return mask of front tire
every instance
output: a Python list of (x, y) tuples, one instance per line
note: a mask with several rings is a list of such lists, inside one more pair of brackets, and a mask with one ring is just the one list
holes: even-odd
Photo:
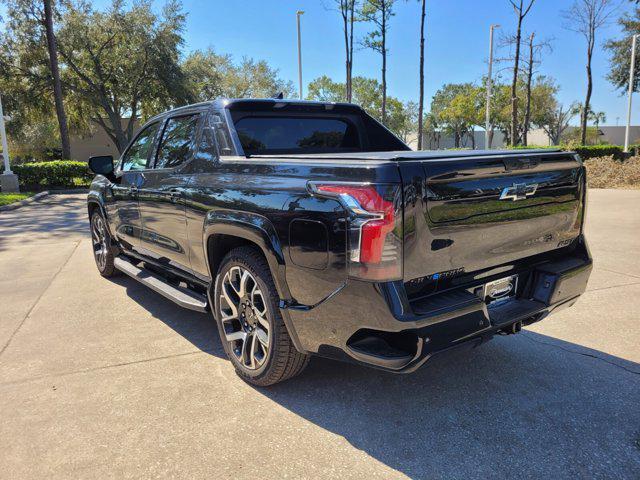
[(116, 275), (120, 272), (114, 266), (114, 250), (111, 244), (111, 238), (108, 231), (105, 220), (100, 211), (96, 209), (91, 216), (90, 223), (92, 242), (94, 257), (99, 272), (103, 277), (108, 278)]
[(268, 386), (281, 382), (299, 374), (307, 365), (310, 356), (297, 351), (290, 337), (278, 306), (278, 297), (268, 265), (262, 255), (252, 247), (240, 247), (229, 252), (223, 260), (217, 274), (214, 291), (215, 316), (223, 346), (238, 375), (247, 382), (259, 386)]

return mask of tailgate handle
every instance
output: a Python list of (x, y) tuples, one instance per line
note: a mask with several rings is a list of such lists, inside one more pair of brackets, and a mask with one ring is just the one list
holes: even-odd
[(537, 167), (540, 163), (540, 158), (508, 158), (503, 160), (506, 171), (518, 170), (529, 169)]

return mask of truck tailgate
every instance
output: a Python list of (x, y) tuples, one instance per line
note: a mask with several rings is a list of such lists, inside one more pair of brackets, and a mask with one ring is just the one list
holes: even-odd
[(404, 185), (405, 215), (404, 219), (405, 241), (404, 272), (405, 281), (441, 275), (449, 276), (486, 269), (565, 246), (579, 235), (582, 223), (584, 190), (584, 169), (576, 154), (561, 152), (531, 154), (515, 152), (504, 155), (460, 158), (414, 160), (399, 163)]

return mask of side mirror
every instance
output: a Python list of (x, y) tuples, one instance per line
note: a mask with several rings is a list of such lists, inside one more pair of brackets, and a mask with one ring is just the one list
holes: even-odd
[(109, 155), (103, 156), (96, 156), (90, 157), (88, 161), (88, 165), (91, 171), (97, 174), (105, 176), (112, 176), (114, 172), (113, 156)]

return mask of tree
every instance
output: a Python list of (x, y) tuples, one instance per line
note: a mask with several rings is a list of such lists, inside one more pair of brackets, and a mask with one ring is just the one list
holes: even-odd
[(66, 114), (64, 109), (62, 88), (58, 63), (57, 46), (53, 23), (53, 17), (51, 0), (44, 0), (44, 19), (50, 63), (51, 76), (53, 85), (54, 99), (59, 126), (63, 157), (67, 159), (71, 158), (68, 124)]
[(315, 79), (307, 85), (307, 99), (325, 102), (339, 102), (345, 96), (345, 84), (335, 82), (328, 76), (324, 75)]
[[(408, 141), (411, 133), (416, 131), (417, 117), (417, 104), (413, 102), (403, 103), (398, 99), (391, 96), (387, 98), (387, 113), (386, 120), (382, 122), (382, 85), (375, 79), (357, 76), (353, 80), (353, 103), (358, 104), (373, 117), (385, 124), (385, 126), (398, 135), (404, 141)], [(335, 82), (327, 76), (321, 76), (309, 83), (307, 90), (307, 99), (328, 102), (340, 101), (344, 96), (346, 88), (345, 83)]]
[(428, 149), (440, 149), (441, 134), (441, 130), (438, 123), (437, 118), (431, 113), (429, 113), (424, 116), (423, 125), (423, 130), (420, 136), (425, 135), (428, 141)]
[[(535, 33), (531, 33), (528, 46), (529, 50), (529, 54), (528, 58), (525, 62), (526, 66), (526, 80), (525, 111), (524, 120), (522, 126), (522, 135), (521, 133), (522, 144), (526, 146), (528, 143), (528, 134), (531, 124), (531, 114), (532, 86), (533, 78), (535, 71), (535, 66), (541, 63), (540, 57), (544, 50), (552, 51), (549, 42), (545, 41), (537, 43), (534, 43)], [(553, 93), (554, 96), (557, 92), (557, 88)]]
[(419, 90), (418, 119), (418, 144), (417, 146), (418, 150), (422, 150), (422, 135), (423, 127), (424, 105), (424, 51), (425, 41), (424, 36), (425, 14), (425, 8), (426, 0), (421, 0), (420, 42), (419, 67)]
[[(33, 78), (38, 77), (38, 84), (43, 85), (48, 84), (47, 88), (53, 94), (58, 123), (58, 133), (62, 148), (62, 156), (70, 159), (69, 129), (63, 101), (63, 95), (58, 65), (56, 41), (53, 23), (55, 13), (51, 0), (6, 0), (8, 14), (7, 31), (7, 41), (3, 46), (5, 50), (4, 60), (0, 60), (5, 69), (5, 75), (27, 76)], [(21, 75), (18, 67), (21, 63), (18, 54), (22, 54), (28, 61), (22, 67), (25, 75)]]
[(511, 139), (512, 145), (516, 145), (518, 142), (517, 129), (518, 131), (518, 99), (516, 93), (519, 72), (519, 68), (522, 28), (522, 23), (524, 19), (530, 11), (533, 5), (535, 0), (527, 0), (526, 4), (523, 0), (509, 0), (517, 17), (517, 26), (515, 40), (515, 50), (511, 88)]
[(418, 117), (418, 106), (415, 102), (411, 102), (404, 103), (393, 97), (389, 97), (387, 107), (387, 127), (406, 143), (410, 142), (415, 134)]
[(588, 115), (588, 120), (594, 123), (595, 129), (595, 139), (596, 143), (600, 143), (600, 132), (599, 127), (600, 123), (606, 123), (606, 115), (604, 111), (596, 112), (591, 110)]
[[(610, 67), (607, 79), (622, 93), (626, 93), (628, 88), (631, 54), (632, 36), (640, 33), (640, 7), (636, 7), (632, 13), (627, 13), (617, 21), (621, 28), (622, 26), (623, 35), (622, 39), (610, 40), (605, 43), (605, 47), (609, 52), (610, 56), (609, 61)], [(640, 91), (640, 68), (636, 65), (633, 81), (633, 91)], [(636, 58), (640, 58), (640, 45), (636, 46)]]
[(172, 1), (165, 5), (161, 16), (153, 13), (149, 0), (134, 3), (127, 11), (122, 0), (114, 0), (106, 11), (96, 11), (90, 4), (82, 0), (71, 5), (62, 19), (58, 40), (58, 51), (67, 68), (63, 75), (63, 82), (73, 94), (79, 107), (105, 130), (121, 153), (133, 136), (136, 121), (139, 116), (145, 116), (193, 100), (186, 89), (183, 75), (179, 64), (180, 48), (183, 43), (182, 32), (185, 20), (179, 3)]
[[(382, 122), (382, 88), (379, 82), (375, 79), (358, 76), (353, 77), (352, 88), (353, 86), (353, 103), (358, 104), (371, 115)], [(328, 102), (340, 101), (343, 98), (346, 87), (344, 83), (336, 82), (326, 76), (321, 76), (311, 82), (308, 86), (308, 90), (307, 99)]]
[[(539, 75), (529, 82), (528, 72), (520, 75), (517, 84), (516, 93), (519, 103), (529, 104), (529, 112), (525, 109), (519, 110), (516, 133), (518, 137), (523, 138), (525, 129), (528, 129), (530, 124), (539, 126), (550, 118), (551, 113), (557, 106), (556, 96), (559, 89), (554, 80), (549, 77)], [(496, 130), (503, 134), (507, 143), (511, 143), (511, 127), (512, 123), (511, 114), (511, 87), (501, 82), (498, 77), (494, 86), (492, 98), (492, 111), (489, 135), (491, 141)], [(479, 100), (481, 109), (485, 109), (486, 101), (485, 97), (481, 96)]]
[(615, 10), (614, 0), (575, 0), (569, 10), (562, 13), (566, 21), (566, 28), (582, 35), (586, 41), (587, 47), (587, 59), (586, 63), (587, 83), (587, 89), (585, 99), (581, 113), (581, 143), (585, 145), (587, 132), (587, 118), (590, 107), (590, 103), (593, 87), (592, 70), (591, 68), (593, 53), (596, 43), (597, 32), (608, 23), (611, 16)]
[(557, 104), (553, 110), (549, 111), (535, 119), (534, 123), (537, 127), (542, 128), (550, 140), (551, 144), (556, 145), (560, 144), (563, 133), (566, 131), (572, 118), (580, 112), (580, 105), (576, 102), (575, 102), (565, 109), (561, 104)]
[(205, 101), (220, 97), (235, 98), (242, 98), (251, 97), (255, 98), (270, 97), (277, 93), (282, 92), (285, 97), (292, 97), (295, 89), (292, 82), (281, 79), (277, 70), (270, 67), (266, 61), (243, 58), (238, 64), (234, 63), (232, 55), (226, 55), (218, 54), (210, 48), (204, 51), (198, 50), (193, 52), (182, 62), (181, 67), (185, 79), (188, 95), (198, 101)]
[(354, 32), (354, 27), (356, 12), (358, 6), (356, 0), (332, 0), (341, 16), (343, 25), (342, 27), (344, 36), (345, 54), (346, 77), (345, 84), (346, 85), (345, 98), (348, 103), (352, 101), (353, 48)]
[(382, 121), (386, 122), (386, 116), (387, 84), (386, 80), (387, 60), (388, 49), (387, 48), (387, 35), (389, 27), (389, 20), (394, 15), (393, 11), (393, 7), (395, 0), (363, 0), (360, 14), (363, 21), (373, 23), (375, 29), (367, 34), (363, 41), (363, 45), (381, 54), (382, 60), (381, 74), (382, 88)]
[(472, 148), (475, 148), (475, 139), (472, 133), (474, 126), (482, 123), (482, 89), (470, 83), (463, 84), (447, 84), (437, 91), (432, 100), (431, 107), (431, 113), (444, 131), (454, 137), (454, 147), (459, 148), (465, 136), (469, 135), (472, 142)]

